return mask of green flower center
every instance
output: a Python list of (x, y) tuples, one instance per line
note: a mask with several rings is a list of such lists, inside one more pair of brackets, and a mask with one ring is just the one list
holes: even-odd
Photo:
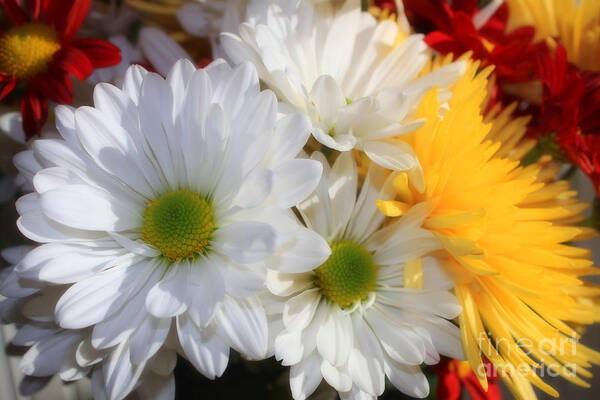
[(211, 237), (215, 229), (214, 216), (214, 211), (210, 202), (199, 194), (186, 189), (166, 193), (151, 201), (144, 210), (144, 224), (142, 230), (142, 239), (157, 248), (163, 256), (172, 261), (188, 258), (193, 258), (207, 251)]
[(321, 290), (322, 294), (342, 308), (349, 307), (357, 301), (366, 299), (370, 293), (374, 290), (376, 283), (377, 271), (377, 267), (370, 252), (363, 247), (351, 241), (343, 240), (344, 241), (334, 242), (331, 246), (332, 253), (326, 262), (317, 268), (315, 272), (317, 277), (315, 283)]

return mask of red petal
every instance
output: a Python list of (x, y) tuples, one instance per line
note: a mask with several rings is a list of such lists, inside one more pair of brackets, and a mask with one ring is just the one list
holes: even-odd
[(503, 3), (493, 15), (487, 22), (480, 30), (480, 33), (487, 38), (491, 40), (499, 41), (503, 40), (504, 32), (505, 32), (509, 14), (507, 3)]
[(25, 23), (28, 21), (28, 17), (24, 11), (21, 7), (18, 0), (0, 0), (0, 6), (3, 10), (12, 24), (20, 25)]
[(461, 11), (465, 12), (469, 14), (474, 14), (477, 9), (478, 0), (453, 0), (452, 5), (452, 9), (456, 11)]
[(0, 100), (4, 99), (14, 88), (16, 85), (17, 81), (15, 78), (11, 77), (6, 78), (2, 77), (1, 79), (0, 77)]
[(460, 55), (464, 52), (464, 48), (461, 45), (456, 39), (449, 35), (440, 31), (430, 32), (425, 38), (425, 41), (430, 47), (439, 52), (443, 54), (453, 53), (456, 56)]
[(52, 73), (47, 72), (38, 74), (34, 82), (29, 83), (35, 88), (45, 97), (55, 102), (62, 104), (71, 104), (73, 101), (73, 89), (69, 74), (65, 72), (57, 71), (56, 73)]
[(74, 47), (70, 47), (63, 51), (61, 57), (57, 61), (59, 67), (72, 74), (81, 81), (85, 80), (93, 71), (93, 67), (91, 62), (84, 52)]
[(489, 382), (488, 386), (488, 390), (486, 393), (476, 379), (471, 380), (465, 380), (465, 386), (472, 400), (502, 400), (500, 389), (496, 382)]
[(29, 12), (30, 17), (34, 20), (38, 20), (40, 15), (42, 5), (40, 0), (26, 0), (27, 8)]
[(207, 57), (202, 57), (197, 61), (196, 66), (198, 68), (204, 68), (210, 64), (213, 60), (213, 58)]
[[(71, 40), (75, 36), (88, 13), (90, 9), (91, 5), (91, 0), (74, 0), (65, 21), (64, 29), (62, 29), (62, 38), (65, 40)], [(59, 28), (63, 28), (62, 26)]]
[(448, 33), (451, 31), (451, 21), (453, 16), (453, 12), (446, 3), (442, 4), (438, 1), (432, 0), (404, 0), (404, 6), (407, 13), (421, 18), (432, 23), (438, 29)]
[(23, 120), (23, 127), (25, 134), (27, 140), (41, 131), (41, 129), (47, 118), (47, 102), (44, 98), (33, 92), (28, 90), (23, 97), (21, 104), (21, 112)]
[(97, 39), (93, 39), (77, 39), (72, 41), (71, 45), (84, 52), (91, 62), (93, 68), (103, 68), (119, 64), (121, 60), (120, 49), (108, 41)]
[(438, 381), (436, 397), (437, 400), (459, 400), (461, 396), (462, 389), (461, 384), (456, 372), (450, 371), (446, 371), (443, 373), (438, 373)]

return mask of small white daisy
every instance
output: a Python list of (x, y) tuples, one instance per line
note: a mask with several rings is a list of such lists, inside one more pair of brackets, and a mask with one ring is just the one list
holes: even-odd
[[(411, 170), (419, 165), (408, 146), (385, 140), (419, 128), (424, 121), (415, 119), (414, 113), (423, 94), (434, 86), (447, 90), (461, 75), (465, 66), (463, 62), (456, 62), (424, 76), (418, 77), (432, 55), (421, 35), (413, 35), (402, 29), (400, 24), (390, 20), (379, 22), (369, 13), (361, 11), (359, 0), (347, 0), (339, 10), (326, 1), (315, 6), (311, 1), (300, 1), (292, 13), (283, 9), (277, 4), (270, 4), (263, 22), (240, 24), (239, 35), (225, 33), (221, 35), (222, 45), (232, 62), (250, 61), (256, 65), (260, 78), (283, 101), (309, 115), (313, 122), (312, 135), (322, 144), (337, 151), (362, 150), (376, 163), (393, 170)], [(449, 91), (441, 90), (441, 100), (446, 101)]]
[[(432, 55), (421, 35), (411, 35), (396, 22), (388, 20), (378, 22), (371, 14), (361, 11), (359, 0), (349, 0), (338, 10), (329, 3), (313, 4), (309, 1), (299, 1), (293, 13), (284, 10), (277, 4), (269, 5), (263, 23), (245, 23), (239, 26), (239, 36), (229, 33), (221, 34), (222, 45), (232, 62), (250, 61), (256, 65), (260, 77), (268, 87), (275, 91), (281, 100), (309, 115), (313, 122), (312, 135), (322, 144), (337, 151), (362, 150), (375, 162), (387, 168), (397, 170), (409, 170), (417, 167), (417, 162), (408, 146), (385, 140), (417, 129), (424, 122), (413, 117), (421, 96), (435, 85), (444, 90), (454, 83), (464, 70), (464, 62), (456, 62), (419, 78), (421, 72)], [(449, 92), (441, 90), (442, 101), (448, 97)]]
[(211, 45), (212, 54), (214, 58), (226, 58), (226, 54), (223, 49), (219, 37), (220, 33), (224, 32), (237, 33), (239, 24), (245, 22), (254, 24), (263, 20), (266, 16), (266, 10), (269, 4), (276, 3), (287, 11), (292, 12), (298, 0), (196, 0), (184, 4), (177, 10), (177, 15), (182, 27), (189, 33), (198, 37), (209, 38)]
[[(269, 271), (267, 285), (273, 294), (288, 297), (283, 312), (284, 331), (275, 339), (275, 355), (285, 365), (291, 366), (290, 381), (293, 397), (297, 400), (305, 399), (314, 391), (323, 378), (340, 393), (342, 399), (371, 399), (382, 394), (386, 376), (402, 392), (415, 397), (426, 397), (429, 391), (428, 382), (418, 366), (422, 363), (436, 364), (440, 354), (462, 359), (462, 349), (458, 327), (447, 320), (458, 316), (462, 308), (449, 290), (453, 284), (440, 268), (435, 258), (425, 255), (439, 248), (438, 240), (429, 232), (420, 227), (428, 211), (422, 206), (412, 208), (397, 222), (385, 224), (385, 218), (376, 208), (375, 199), (393, 198), (393, 173), (386, 178), (386, 171), (376, 165), (370, 168), (357, 199), (357, 169), (350, 152), (341, 153), (330, 171), (321, 153), (313, 153), (313, 159), (321, 160), (325, 169), (324, 175), (314, 194), (297, 207), (306, 225), (318, 233), (331, 244), (331, 256), (315, 270), (304, 273), (286, 273)], [(423, 289), (404, 288), (404, 264), (423, 255)]]
[(220, 377), (227, 365), (230, 346), (252, 360), (269, 355), (269, 321), (260, 298), (266, 275), (265, 262), (297, 266), (301, 270), (311, 269), (325, 260), (330, 250), (319, 236), (294, 224), (272, 225), (264, 222), (264, 216), (287, 208), (308, 196), (318, 182), (323, 167), (316, 161), (296, 158), (309, 134), (310, 121), (301, 114), (278, 115), (276, 98), (271, 91), (260, 91), (258, 78), (251, 63), (231, 69), (224, 61), (216, 61), (204, 70), (197, 70), (188, 60), (179, 61), (165, 79), (136, 65), (128, 70), (122, 90), (106, 83), (95, 86), (93, 107), (59, 107), (56, 111), (60, 139), (34, 141), (32, 149), (16, 157), (21, 169), (32, 176), (35, 191), (18, 199), (19, 230), (30, 239), (42, 244), (24, 255), (15, 268), (19, 278), (69, 286), (56, 303), (55, 318), (62, 330), (90, 329), (92, 346), (98, 350), (109, 349), (127, 340), (132, 367), (142, 365), (161, 349), (170, 331), (174, 331), (183, 353), (207, 378)]

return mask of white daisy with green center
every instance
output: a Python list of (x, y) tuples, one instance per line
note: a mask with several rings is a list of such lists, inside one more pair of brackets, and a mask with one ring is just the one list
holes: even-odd
[[(301, 114), (279, 114), (276, 97), (271, 91), (261, 91), (255, 69), (250, 63), (231, 68), (222, 59), (199, 71), (189, 61), (180, 60), (164, 79), (137, 66), (128, 69), (122, 90), (108, 84), (98, 84), (94, 91), (94, 107), (57, 107), (57, 126), (62, 138), (37, 141), (17, 159), (23, 174), (32, 177), (34, 190), (17, 201), (20, 232), (41, 245), (28, 252), (14, 269), (21, 278), (68, 287), (56, 302), (55, 321), (65, 330), (90, 329), (90, 345), (97, 350), (110, 350), (127, 340), (126, 355), (136, 370), (159, 351), (171, 331), (179, 341), (182, 352), (207, 378), (221, 376), (227, 364), (230, 346), (249, 359), (260, 359), (269, 355), (269, 319), (262, 303), (267, 267), (285, 266), (285, 270), (309, 270), (327, 260), (330, 250), (320, 236), (294, 222), (269, 223), (269, 216), (284, 212), (314, 191), (323, 168), (317, 161), (297, 158), (310, 132), (310, 120)], [(121, 386), (131, 383), (119, 381), (106, 384)]]
[(417, 170), (418, 164), (409, 146), (402, 145), (388, 139), (418, 129), (425, 121), (414, 116), (421, 97), (432, 87), (440, 87), (440, 99), (443, 103), (451, 96), (448, 90), (465, 70), (464, 62), (455, 62), (430, 73), (424, 73), (424, 68), (431, 59), (431, 51), (420, 34), (411, 34), (405, 15), (401, 14), (398, 22), (390, 20), (378, 21), (370, 13), (361, 11), (361, 0), (341, 0), (341, 6), (328, 1), (299, 0), (293, 3), (294, 7), (289, 8), (289, 2), (266, 1), (262, 11), (263, 17), (251, 19), (239, 26), (239, 34), (221, 33), (221, 43), (229, 58), (234, 62), (250, 61), (255, 65), (264, 84), (275, 92), (281, 101), (308, 115), (313, 122), (312, 134), (323, 146), (343, 152), (357, 149), (363, 151), (377, 164), (393, 170)]
[[(317, 152), (311, 157), (323, 163), (324, 174), (315, 192), (297, 207), (306, 226), (318, 233), (329, 243), (331, 250), (329, 258), (314, 270), (302, 273), (268, 272), (267, 285), (272, 293), (286, 298), (283, 314), (284, 329), (275, 340), (275, 355), (285, 365), (291, 366), (290, 383), (294, 400), (304, 400), (315, 390), (323, 378), (340, 393), (341, 399), (372, 399), (383, 394), (386, 376), (399, 390), (413, 397), (426, 397), (429, 392), (428, 382), (418, 366), (423, 363), (436, 364), (440, 353), (455, 358), (463, 358), (458, 327), (448, 320), (458, 316), (462, 308), (449, 290), (453, 285), (431, 253), (439, 248), (439, 241), (430, 233), (420, 227), (428, 211), (420, 206), (412, 208), (396, 222), (388, 223), (376, 207), (375, 200), (394, 197), (393, 181), (396, 175), (374, 165), (369, 170), (357, 198), (357, 170), (351, 152), (342, 153), (330, 169), (322, 154)], [(423, 289), (406, 288), (404, 280), (405, 263), (423, 256)]]

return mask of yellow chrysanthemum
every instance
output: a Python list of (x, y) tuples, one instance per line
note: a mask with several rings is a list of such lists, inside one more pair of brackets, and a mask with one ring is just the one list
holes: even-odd
[[(422, 99), (418, 113), (428, 121), (421, 129), (401, 138), (412, 146), (422, 168), (422, 173), (401, 174), (396, 180), (397, 201), (379, 202), (380, 209), (389, 216), (399, 216), (414, 203), (427, 202), (431, 213), (423, 224), (439, 238), (447, 254), (444, 264), (456, 283), (456, 293), (463, 306), (463, 312), (459, 319), (466, 354), (483, 387), (487, 386), (482, 354), (493, 363), (516, 397), (526, 399), (535, 399), (531, 383), (555, 397), (559, 394), (535, 373), (541, 364), (580, 386), (589, 386), (582, 378), (590, 378), (589, 366), (600, 363), (600, 354), (576, 342), (579, 335), (572, 327), (600, 321), (600, 310), (596, 302), (600, 289), (581, 280), (581, 276), (596, 273), (590, 260), (590, 252), (567, 244), (590, 236), (593, 231), (576, 226), (582, 221), (581, 211), (585, 208), (567, 182), (555, 179), (559, 168), (548, 159), (527, 167), (521, 167), (519, 161), (531, 147), (532, 143), (523, 139), (528, 118), (511, 118), (512, 108), (499, 113), (494, 109), (486, 121), (481, 114), (490, 68), (476, 75), (478, 64), (474, 62), (456, 85), (446, 113), (441, 118), (435, 90)], [(419, 276), (419, 262), (415, 261), (407, 271)], [(570, 374), (572, 366), (576, 366), (576, 375)]]
[(584, 70), (600, 71), (600, 0), (506, 0), (510, 11), (509, 30), (525, 25), (535, 25), (537, 39), (547, 39), (552, 46), (556, 38), (567, 50), (568, 60)]

